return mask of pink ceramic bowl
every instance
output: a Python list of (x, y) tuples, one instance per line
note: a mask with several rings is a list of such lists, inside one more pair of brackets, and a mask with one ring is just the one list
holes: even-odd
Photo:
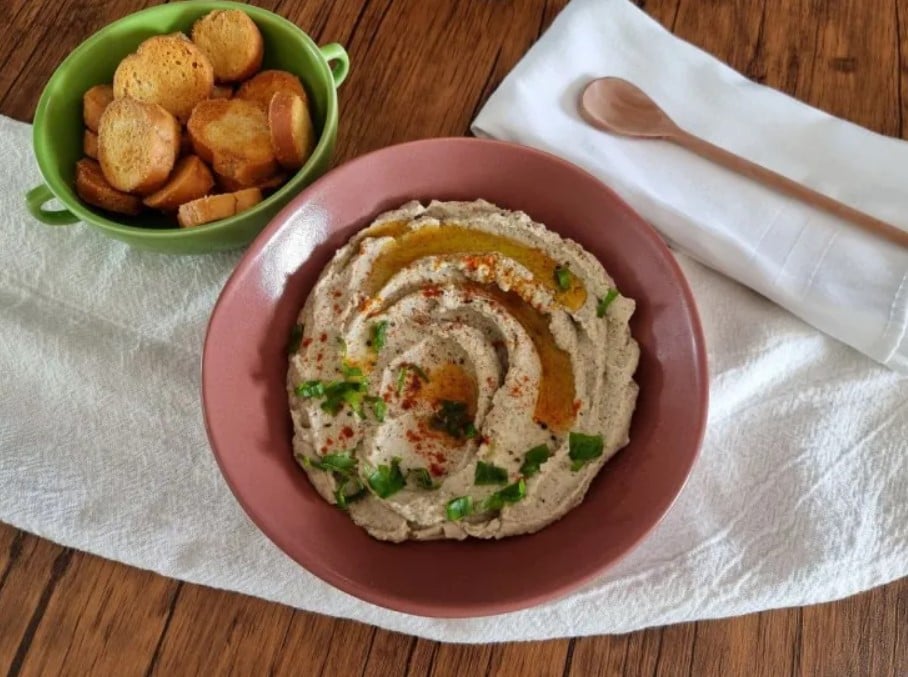
[[(254, 241), (225, 287), (211, 317), (204, 347), (202, 385), (205, 421), (211, 445), (228, 484), (251, 518), (281, 549), (315, 575), (355, 597), (399, 611), (435, 617), (467, 617), (517, 610), (560, 596), (594, 578), (625, 555), (659, 522), (682, 488), (699, 449), (707, 416), (707, 370), (703, 336), (692, 296), (678, 266), (656, 232), (598, 180), (571, 164), (525, 147), (493, 141), (459, 138), (411, 142), (377, 151), (334, 169), (295, 198)], [(628, 444), (600, 473), (582, 505), (540, 533), (493, 542), (475, 541), (392, 544), (376, 541), (317, 495), (291, 455), (291, 431), (285, 386), (287, 340), (305, 298), (333, 251), (380, 212), (412, 199), (485, 199), (507, 208), (524, 211), (557, 232), (577, 240), (601, 260), (624, 294), (638, 300), (631, 328), (643, 351), (636, 377), (641, 389)]]

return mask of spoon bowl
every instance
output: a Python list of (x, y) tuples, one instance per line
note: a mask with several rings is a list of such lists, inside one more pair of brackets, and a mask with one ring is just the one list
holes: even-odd
[(667, 138), (680, 130), (664, 111), (642, 90), (626, 80), (615, 77), (604, 77), (590, 82), (582, 92), (580, 110), (585, 119), (593, 125), (605, 131), (622, 135), (636, 137)]

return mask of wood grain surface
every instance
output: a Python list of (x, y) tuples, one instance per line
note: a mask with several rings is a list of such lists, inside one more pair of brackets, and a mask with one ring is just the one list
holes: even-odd
[[(236, 594), (186, 584), (67, 549), (0, 523), (0, 670), (9, 674), (190, 675), (198, 674), (393, 675), (661, 675), (856, 675), (905, 677), (908, 673), (908, 578), (837, 603), (767, 612), (726, 620), (695, 622), (624, 635), (496, 645), (442, 644), (300, 611)], [(564, 6), (568, 0), (274, 0), (259, 3), (297, 23), (320, 43), (339, 41), (347, 46), (354, 69), (342, 90), (337, 162), (386, 145), (416, 138), (467, 134), (469, 123), (489, 95)], [(710, 52), (755, 81), (771, 85), (813, 105), (881, 133), (904, 138), (908, 96), (908, 0), (650, 0), (636, 3), (677, 35)], [(104, 24), (152, 3), (139, 0), (0, 0), (0, 114), (30, 121), (44, 83), (68, 52)]]

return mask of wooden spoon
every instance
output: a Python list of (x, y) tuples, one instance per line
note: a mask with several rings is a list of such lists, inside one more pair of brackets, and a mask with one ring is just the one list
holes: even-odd
[(592, 81), (583, 92), (579, 108), (582, 115), (592, 125), (609, 132), (627, 136), (665, 139), (673, 142), (705, 158), (781, 192), (787, 193), (809, 204), (852, 222), (868, 231), (908, 248), (908, 232), (851, 207), (712, 144), (680, 128), (659, 106), (634, 84), (620, 78), (606, 77)]

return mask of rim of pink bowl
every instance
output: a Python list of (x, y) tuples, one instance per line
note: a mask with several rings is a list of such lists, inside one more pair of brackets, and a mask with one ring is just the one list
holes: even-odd
[[(203, 418), (209, 445), (224, 479), (237, 501), (258, 529), (287, 556), (310, 573), (340, 591), (376, 606), (407, 614), (440, 619), (463, 619), (485, 617), (528, 609), (564, 597), (603, 575), (638, 547), (662, 521), (684, 489), (702, 448), (709, 408), (709, 380), (705, 338), (693, 294), (683, 272), (658, 232), (612, 189), (586, 170), (555, 155), (521, 144), (477, 137), (435, 137), (404, 142), (377, 149), (356, 157), (332, 169), (300, 192), (269, 223), (250, 244), (225, 283), (211, 312), (205, 331), (201, 364), (201, 396), (203, 403)], [(508, 599), (485, 602), (470, 602), (469, 607), (434, 602), (426, 603), (387, 593), (380, 593), (321, 564), (318, 559), (289, 554), (297, 549), (267, 525), (269, 521), (240, 493), (215, 445), (205, 397), (209, 338), (213, 322), (222, 304), (250, 266), (254, 264), (263, 247), (310, 198), (337, 175), (373, 161), (376, 156), (430, 144), (474, 144), (520, 151), (559, 165), (585, 181), (594, 182), (599, 189), (611, 195), (616, 208), (632, 218), (646, 238), (666, 255), (665, 259), (672, 271), (688, 308), (697, 363), (697, 400), (703, 402), (697, 426), (696, 444), (680, 482), (670, 497), (658, 511), (657, 517), (616, 557), (567, 582), (550, 586), (540, 593), (511, 595)], [(545, 529), (559, 528), (557, 521)]]

